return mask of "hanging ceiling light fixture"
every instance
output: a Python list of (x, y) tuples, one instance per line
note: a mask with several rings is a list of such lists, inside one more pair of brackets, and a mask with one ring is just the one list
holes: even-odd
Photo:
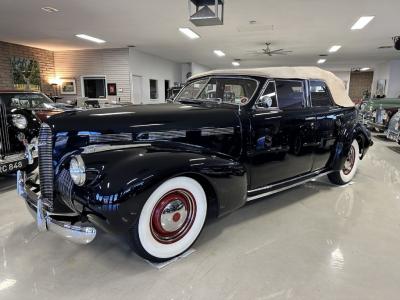
[(208, 26), (223, 25), (224, 9), (224, 0), (188, 0), (190, 20), (194, 25), (199, 26)]

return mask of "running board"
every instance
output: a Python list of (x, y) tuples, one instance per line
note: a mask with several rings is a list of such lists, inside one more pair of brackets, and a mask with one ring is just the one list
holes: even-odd
[(248, 202), (268, 196), (288, 189), (301, 185), (310, 181), (313, 181), (320, 177), (328, 175), (331, 171), (326, 171), (324, 172), (319, 173), (316, 175), (311, 175), (303, 176), (308, 178), (305, 178), (303, 180), (298, 178), (297, 177), (298, 181), (292, 183), (285, 186), (282, 186), (283, 185), (287, 184), (288, 182), (295, 181), (295, 179), (289, 180), (289, 181), (260, 188), (253, 190), (248, 191), (248, 194), (252, 192), (263, 190), (267, 190), (268, 191), (252, 196), (248, 196), (246, 201)]

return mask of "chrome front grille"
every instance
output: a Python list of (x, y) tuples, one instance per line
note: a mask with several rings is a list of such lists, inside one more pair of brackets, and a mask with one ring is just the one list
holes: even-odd
[(52, 156), (53, 141), (52, 140), (52, 132), (50, 126), (45, 123), (43, 123), (40, 130), (38, 142), (39, 169), (39, 173), (41, 194), (42, 200), (47, 209), (51, 211), (53, 210), (53, 190), (54, 174)]
[(10, 144), (8, 128), (7, 115), (6, 107), (4, 103), (0, 103), (0, 154), (0, 158), (4, 158), (6, 155), (10, 153)]
[(74, 186), (72, 179), (71, 179), (69, 171), (63, 169), (57, 177), (56, 184), (57, 190), (62, 198), (63, 201), (69, 208), (74, 209), (74, 206), (72, 202), (72, 194), (73, 184)]

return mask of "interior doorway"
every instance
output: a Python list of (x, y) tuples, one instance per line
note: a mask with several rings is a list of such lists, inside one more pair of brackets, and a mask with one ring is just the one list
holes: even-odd
[(373, 72), (351, 72), (350, 80), (349, 93), (350, 98), (356, 103), (359, 103), (366, 95), (371, 93), (371, 89), (373, 80)]
[(168, 91), (170, 87), (170, 82), (169, 80), (165, 80), (164, 89), (165, 87), (165, 99), (168, 99)]
[(142, 99), (143, 93), (143, 77), (141, 76), (136, 75), (132, 75), (132, 97), (131, 102), (134, 104), (139, 104), (143, 103), (143, 97)]

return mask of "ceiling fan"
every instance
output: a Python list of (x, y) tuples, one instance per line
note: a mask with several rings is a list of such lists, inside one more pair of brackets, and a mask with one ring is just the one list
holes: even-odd
[(261, 52), (257, 51), (257, 52), (253, 54), (264, 55), (272, 56), (275, 55), (289, 55), (287, 54), (294, 52), (290, 50), (286, 50), (282, 48), (280, 49), (273, 50), (270, 48), (271, 44), (272, 43), (265, 42), (266, 48), (260, 49), (262, 50)]

